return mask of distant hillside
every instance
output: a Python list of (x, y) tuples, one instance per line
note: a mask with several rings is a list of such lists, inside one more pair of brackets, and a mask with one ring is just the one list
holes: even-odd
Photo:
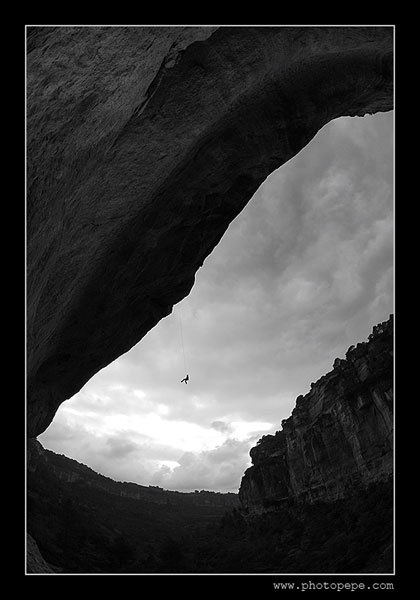
[(227, 510), (238, 504), (237, 494), (205, 491), (186, 493), (164, 490), (158, 487), (147, 487), (132, 483), (121, 483), (99, 474), (83, 464), (45, 449), (36, 441), (31, 441), (28, 448), (27, 511), (28, 533), (34, 538), (44, 559), (58, 571), (69, 572), (118, 572), (132, 568), (156, 553), (156, 549), (194, 533), (195, 529), (218, 523)]
[[(238, 495), (233, 493), (225, 493), (203, 490), (191, 492), (183, 492), (166, 490), (158, 486), (145, 486), (130, 482), (119, 482), (98, 473), (89, 467), (62, 454), (58, 454), (42, 447), (40, 443), (36, 440), (35, 444), (41, 446), (42, 450), (38, 450), (39, 454), (48, 465), (49, 470), (61, 481), (69, 483), (81, 483), (101, 489), (111, 494), (161, 504), (181, 505), (218, 506), (233, 507), (238, 505)], [(33, 467), (38, 468), (35, 462)]]

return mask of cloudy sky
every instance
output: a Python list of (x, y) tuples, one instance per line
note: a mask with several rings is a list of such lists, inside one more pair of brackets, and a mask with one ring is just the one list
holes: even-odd
[[(344, 357), (347, 347), (367, 338), (374, 324), (387, 319), (393, 308), (393, 113), (386, 113), (360, 118), (340, 118), (325, 126), (298, 155), (271, 175), (229, 228), (224, 237), (199, 271), (192, 292), (136, 346), (91, 379), (77, 395), (60, 406), (52, 425), (38, 438), (45, 447), (69, 456), (114, 479), (184, 491), (196, 490), (237, 491), (245, 469), (250, 465), (249, 450), (263, 434), (275, 432), (294, 407), (296, 397), (309, 391), (310, 385), (331, 369), (335, 357)], [(179, 383), (187, 371), (191, 379), (188, 385)]]

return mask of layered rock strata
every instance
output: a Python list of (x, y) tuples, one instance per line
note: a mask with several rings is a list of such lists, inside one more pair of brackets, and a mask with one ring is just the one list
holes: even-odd
[(28, 27), (27, 44), (27, 425), (30, 438), (42, 433), (50, 423), (60, 403), (74, 395), (97, 372), (133, 346), (191, 290), (197, 270), (266, 177), (302, 149), (323, 125), (342, 115), (357, 116), (393, 109), (393, 27), (68, 27)]
[(345, 359), (336, 359), (333, 370), (319, 379), (305, 396), (299, 396), (291, 416), (282, 421), (282, 428), (273, 435), (265, 435), (250, 452), (253, 465), (245, 472), (240, 487), (239, 496), (242, 506), (257, 506), (290, 499), (299, 501), (312, 502), (319, 500), (331, 501), (344, 496), (359, 485), (365, 486), (370, 483), (390, 477), (393, 471), (393, 321), (392, 315), (389, 320), (376, 326), (366, 342), (358, 344), (347, 351)]

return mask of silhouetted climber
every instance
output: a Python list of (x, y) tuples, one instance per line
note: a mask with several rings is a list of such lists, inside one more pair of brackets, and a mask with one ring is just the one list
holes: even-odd
[(181, 384), (183, 382), (185, 382), (186, 385), (189, 379), (189, 375), (187, 374), (185, 378), (181, 380)]

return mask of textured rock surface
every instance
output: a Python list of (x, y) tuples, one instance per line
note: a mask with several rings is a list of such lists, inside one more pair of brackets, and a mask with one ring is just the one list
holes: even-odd
[(35, 437), (47, 428), (61, 402), (75, 394), (93, 375), (135, 344), (190, 291), (196, 271), (265, 178), (275, 169), (295, 155), (330, 120), (343, 115), (362, 115), (392, 109), (392, 68), (393, 28), (389, 27), (53, 27), (29, 28), (27, 48), (27, 246), (28, 434)]
[(26, 566), (27, 570), (27, 573), (54, 573), (42, 556), (35, 541), (30, 534), (27, 534), (27, 546), (26, 550), (27, 562)]
[(250, 452), (253, 464), (244, 474), (238, 496), (244, 506), (260, 505), (267, 501), (276, 501), (291, 498), (301, 501), (332, 500), (344, 496), (350, 488), (388, 478), (393, 472), (393, 320), (391, 315), (390, 320), (375, 327), (368, 341), (349, 349), (344, 360), (336, 359), (333, 370), (313, 384), (309, 393), (298, 397), (291, 417), (282, 422), (282, 429), (274, 435), (264, 436)]

